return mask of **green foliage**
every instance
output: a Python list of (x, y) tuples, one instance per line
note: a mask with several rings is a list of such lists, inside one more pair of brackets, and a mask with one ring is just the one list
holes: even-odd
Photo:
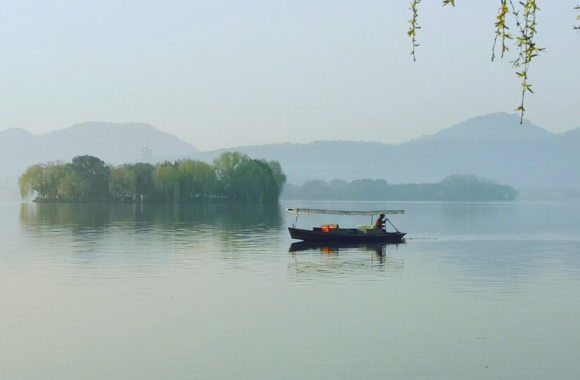
[(506, 44), (507, 40), (513, 39), (512, 33), (509, 33), (509, 28), (506, 23), (506, 17), (509, 13), (509, 9), (507, 5), (507, 0), (501, 0), (500, 8), (496, 17), (496, 21), (495, 25), (496, 29), (495, 33), (495, 37), (492, 50), (492, 61), (495, 61), (495, 56), (496, 46), (498, 38), (501, 38), (502, 45), (501, 50), (501, 58), (503, 58), (505, 53), (510, 50), (509, 49)]
[(210, 165), (202, 161), (188, 160), (182, 160), (177, 162), (177, 167), (179, 179), (180, 192), (182, 201), (187, 201), (196, 199), (201, 197), (205, 197), (212, 193), (216, 187), (216, 176), (215, 169)]
[(26, 198), (30, 196), (34, 193), (38, 194), (37, 199), (43, 201), (53, 201), (70, 199), (76, 196), (76, 184), (78, 183), (76, 174), (70, 165), (59, 163), (36, 164), (28, 168), (19, 179), (21, 197)]
[(213, 162), (216, 172), (216, 176), (221, 192), (221, 196), (233, 200), (242, 200), (262, 202), (272, 202), (277, 201), (286, 181), (286, 177), (283, 172), (278, 162), (252, 159), (246, 155), (236, 152), (225, 152)]
[[(510, 4), (517, 28), (520, 33), (516, 38), (516, 43), (519, 53), (515, 60), (512, 61), (513, 68), (521, 71), (516, 71), (516, 75), (522, 80), (521, 99), (521, 104), (515, 109), (520, 112), (520, 123), (523, 122), (525, 94), (528, 92), (533, 93), (531, 85), (528, 81), (528, 76), (529, 66), (533, 59), (541, 52), (546, 49), (537, 47), (535, 43), (536, 27), (536, 13), (539, 9), (535, 0), (529, 0), (525, 2), (519, 2), (523, 9), (523, 18), (520, 20), (519, 12), (510, 0)], [(501, 1), (505, 4), (505, 0)]]
[(110, 167), (98, 158), (91, 156), (83, 156), (75, 157), (70, 164), (54, 163), (34, 165), (28, 168), (19, 179), (21, 197), (27, 198), (35, 194), (38, 202), (134, 201), (163, 202), (195, 202), (222, 199), (258, 202), (277, 202), (285, 183), (286, 177), (277, 161), (255, 160), (237, 152), (223, 154), (215, 161), (214, 166), (204, 162), (187, 159), (153, 165), (144, 163), (126, 164), (116, 167)]
[(214, 160), (213, 164), (216, 171), (216, 176), (221, 188), (222, 196), (232, 199), (236, 199), (238, 196), (237, 192), (241, 190), (241, 177), (243, 169), (240, 168), (250, 160), (248, 156), (237, 152), (225, 152)]
[(109, 192), (112, 197), (116, 199), (121, 199), (126, 198), (135, 199), (136, 193), (137, 176), (136, 172), (132, 170), (131, 166), (126, 164), (112, 169), (109, 184)]
[(153, 172), (156, 168), (152, 165), (147, 163), (138, 163), (134, 164), (125, 164), (111, 168), (111, 174), (109, 184), (109, 197), (116, 200), (122, 200), (141, 201), (154, 198), (155, 188), (153, 181)]
[(286, 183), (287, 178), (283, 171), (279, 162), (277, 161), (268, 161), (267, 164), (272, 175), (275, 186), (273, 189), (274, 191), (272, 195), (274, 199), (279, 199), (280, 195), (283, 190)]
[(164, 201), (169, 202), (177, 202), (179, 199), (179, 174), (176, 166), (168, 161), (156, 166), (156, 167), (152, 173), (152, 179), (156, 189)]
[(384, 180), (375, 180), (367, 179), (357, 180), (350, 183), (339, 180), (334, 180), (329, 183), (319, 180), (305, 182), (302, 186), (287, 185), (283, 195), (285, 199), (317, 200), (396, 201), (500, 201), (515, 200), (518, 191), (506, 185), (499, 185), (491, 181), (473, 176), (455, 175), (446, 178), (439, 183), (425, 184), (401, 184), (393, 185)]
[(29, 167), (19, 178), (19, 183), (20, 193), (22, 198), (27, 198), (31, 196), (35, 192), (41, 189), (43, 169), (42, 166), (37, 164)]
[(70, 166), (73, 170), (76, 181), (71, 184), (74, 188), (73, 193), (78, 200), (83, 201), (101, 201), (109, 199), (109, 190), (110, 168), (103, 161), (96, 157), (88, 155), (74, 157)]
[(412, 42), (412, 47), (411, 56), (413, 57), (413, 61), (416, 61), (416, 55), (415, 48), (419, 46), (417, 42), (416, 35), (417, 37), (417, 32), (420, 28), (418, 21), (418, 6), (421, 0), (412, 0), (410, 4), (410, 9), (412, 12), (412, 16), (409, 21), (410, 27), (407, 33), (410, 38), (411, 38)]
[(131, 164), (131, 170), (135, 173), (136, 179), (135, 200), (140, 201), (146, 200), (153, 197), (155, 191), (155, 187), (152, 178), (152, 174), (155, 168), (154, 166), (148, 163), (138, 163), (134, 164)]

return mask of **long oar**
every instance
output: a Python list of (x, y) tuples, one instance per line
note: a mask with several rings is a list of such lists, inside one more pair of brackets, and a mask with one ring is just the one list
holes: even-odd
[(388, 221), (390, 225), (394, 228), (396, 232), (400, 232), (398, 230), (387, 217), (386, 220), (387, 221)]

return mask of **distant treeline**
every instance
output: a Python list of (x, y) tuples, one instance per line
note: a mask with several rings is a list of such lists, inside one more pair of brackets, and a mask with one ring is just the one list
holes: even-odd
[(507, 185), (499, 185), (492, 181), (471, 175), (452, 175), (437, 183), (419, 184), (390, 184), (385, 180), (362, 179), (349, 182), (338, 180), (327, 182), (319, 180), (309, 181), (300, 186), (288, 184), (282, 195), (283, 199), (306, 200), (334, 200), (419, 201), (499, 201), (514, 200), (518, 194), (517, 190)]
[(269, 161), (254, 159), (237, 152), (226, 152), (209, 164), (205, 162), (187, 159), (174, 162), (165, 162), (154, 165), (146, 163), (126, 164), (114, 167), (107, 165), (99, 158), (88, 155), (75, 157), (71, 163), (49, 163), (30, 166), (19, 179), (20, 191), (23, 198), (34, 196), (36, 202), (91, 202), (100, 201), (167, 202), (200, 202), (216, 200), (234, 200), (254, 202), (277, 202), (286, 181), (286, 177), (277, 161)]

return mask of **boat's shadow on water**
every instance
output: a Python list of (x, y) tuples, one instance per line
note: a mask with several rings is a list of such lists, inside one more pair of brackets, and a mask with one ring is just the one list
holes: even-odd
[(395, 247), (401, 244), (405, 244), (405, 238), (401, 242), (397, 243), (355, 243), (333, 242), (309, 242), (305, 241), (295, 242), (290, 245), (289, 250), (290, 253), (305, 251), (319, 251), (322, 253), (338, 253), (342, 250), (354, 250), (375, 252), (379, 256), (386, 254), (388, 246)]
[(289, 252), (294, 260), (293, 267), (297, 274), (345, 275), (349, 273), (358, 273), (362, 271), (375, 272), (397, 272), (404, 268), (403, 259), (389, 254), (392, 250), (396, 250), (399, 244), (405, 244), (404, 240), (399, 243), (351, 243), (329, 242), (295, 242), (290, 245)]

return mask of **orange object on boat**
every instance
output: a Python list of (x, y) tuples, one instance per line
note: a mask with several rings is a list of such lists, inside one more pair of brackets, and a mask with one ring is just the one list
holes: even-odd
[(337, 225), (335, 224), (330, 224), (328, 225), (323, 225), (321, 226), (322, 232), (327, 233), (331, 230), (337, 228)]

